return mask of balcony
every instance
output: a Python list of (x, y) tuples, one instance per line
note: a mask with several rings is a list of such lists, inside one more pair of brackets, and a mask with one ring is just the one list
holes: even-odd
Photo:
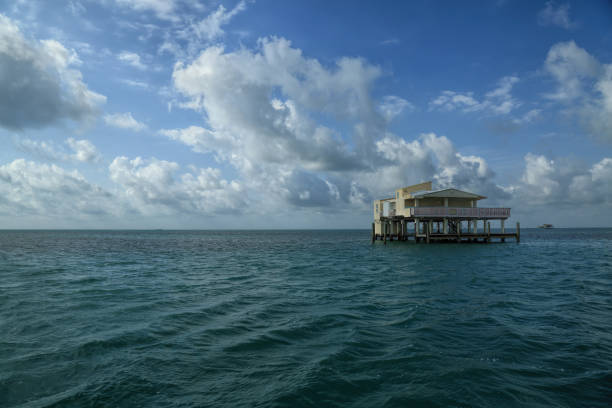
[(405, 209), (406, 216), (415, 217), (429, 217), (452, 218), (475, 218), (479, 219), (488, 218), (498, 219), (510, 217), (510, 208), (482, 208), (478, 207), (474, 208), (444, 207), (410, 207)]

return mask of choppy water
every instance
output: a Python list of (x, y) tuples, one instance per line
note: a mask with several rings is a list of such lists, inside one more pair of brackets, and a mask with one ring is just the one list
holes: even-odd
[(612, 403), (612, 229), (523, 231), (521, 243), (480, 245), (391, 243), (370, 245), (368, 231), (190, 232), (150, 231), (0, 231), (0, 406), (45, 407), (117, 406), (128, 407), (265, 407), (526, 406), (609, 407)]

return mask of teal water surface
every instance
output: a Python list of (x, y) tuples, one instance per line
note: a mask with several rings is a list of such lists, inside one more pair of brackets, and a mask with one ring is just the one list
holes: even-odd
[(367, 231), (0, 231), (0, 407), (405, 407), (414, 406), (495, 407), (516, 406), (545, 407), (607, 407), (612, 405), (612, 229), (523, 230), (520, 244), (458, 244), (370, 243)]

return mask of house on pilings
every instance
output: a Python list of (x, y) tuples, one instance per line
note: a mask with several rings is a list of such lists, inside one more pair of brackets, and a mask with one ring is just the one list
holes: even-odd
[[(520, 228), (518, 223), (515, 233), (506, 233), (505, 222), (510, 216), (510, 208), (494, 208), (478, 206), (478, 202), (487, 198), (481, 195), (452, 188), (433, 190), (431, 181), (397, 189), (393, 197), (378, 200), (374, 200), (374, 222), (372, 226), (372, 241), (379, 239), (384, 241), (391, 240), (406, 240), (413, 239), (417, 242), (424, 241), (489, 242), (494, 238), (504, 241), (508, 238), (516, 238), (518, 243), (520, 239)], [(500, 230), (491, 234), (491, 221), (499, 221)]]

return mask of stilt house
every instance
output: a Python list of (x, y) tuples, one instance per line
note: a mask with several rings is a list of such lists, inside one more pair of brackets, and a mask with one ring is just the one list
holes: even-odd
[[(510, 217), (510, 208), (499, 208), (479, 207), (477, 202), (487, 198), (481, 195), (452, 188), (433, 190), (431, 181), (397, 189), (393, 197), (373, 201), (374, 219), (372, 235), (373, 240), (380, 238), (384, 240), (391, 239), (406, 240), (413, 236), (416, 241), (424, 240), (428, 242), (432, 240), (456, 240), (460, 242), (468, 241), (472, 242), (482, 240), (489, 243), (492, 238), (499, 238), (503, 241), (508, 237), (516, 237), (517, 242), (520, 238), (518, 224), (516, 233), (506, 235), (505, 228), (505, 220)], [(500, 224), (500, 233), (491, 234), (490, 220), (498, 220)], [(412, 225), (412, 231), (408, 231)]]

